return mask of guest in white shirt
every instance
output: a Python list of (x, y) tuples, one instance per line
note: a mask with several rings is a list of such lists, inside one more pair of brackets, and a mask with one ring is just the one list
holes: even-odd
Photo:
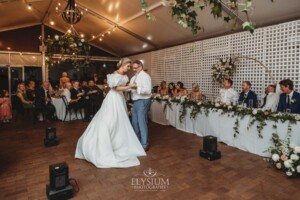
[(238, 97), (238, 95), (236, 91), (232, 88), (233, 82), (231, 79), (224, 79), (223, 86), (224, 84), (224, 88), (220, 89), (219, 94), (220, 102), (226, 104), (226, 105), (230, 105), (231, 103), (235, 103), (237, 101)]
[(148, 120), (148, 112), (150, 108), (151, 102), (151, 89), (152, 89), (150, 76), (143, 70), (143, 63), (138, 60), (133, 62), (132, 66), (135, 73), (135, 76), (132, 77), (130, 81), (131, 84), (135, 84), (131, 91), (133, 103), (132, 120), (132, 125), (136, 134), (142, 145), (146, 152), (149, 148), (148, 135), (148, 126), (147, 128)]
[(274, 85), (269, 85), (267, 88), (267, 92), (268, 94), (266, 98), (266, 102), (262, 109), (265, 110), (272, 110), (270, 111), (275, 112), (277, 109), (278, 104), (279, 100), (279, 95), (281, 94), (277, 93), (276, 92), (276, 86)]

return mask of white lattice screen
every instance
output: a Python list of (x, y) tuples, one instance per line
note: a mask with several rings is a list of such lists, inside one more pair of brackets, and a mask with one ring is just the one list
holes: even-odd
[[(299, 91), (300, 87), (300, 20), (281, 24), (257, 29), (253, 35), (247, 32), (243, 32), (235, 34), (215, 38), (182, 45), (153, 52), (151, 52), (151, 73), (153, 85), (157, 85), (164, 79), (167, 83), (172, 82), (182, 81), (187, 89), (191, 89), (191, 83), (199, 83), (202, 92), (209, 98), (217, 97), (220, 85), (212, 83), (212, 75), (211, 66), (216, 63), (218, 58), (224, 58), (228, 57), (232, 54), (239, 56), (246, 56), (257, 59), (266, 65), (273, 76), (275, 83), (285, 78), (289, 78), (294, 81), (295, 89)], [(240, 93), (242, 81), (249, 80), (252, 84), (252, 89), (260, 96), (264, 94), (264, 89), (268, 84), (273, 83), (272, 79), (262, 66), (252, 60), (246, 59), (242, 59), (233, 77), (234, 87)]]

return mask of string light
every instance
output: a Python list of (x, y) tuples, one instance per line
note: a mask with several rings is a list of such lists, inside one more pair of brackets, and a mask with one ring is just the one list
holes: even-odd
[(56, 23), (55, 22), (51, 20), (50, 22), (50, 26), (51, 24), (52, 26)]
[(99, 38), (99, 41), (102, 41), (102, 38)]
[(84, 34), (79, 35), (83, 38), (84, 36)]
[(27, 10), (32, 10), (32, 5), (30, 4), (28, 4), (27, 8), (29, 9)]

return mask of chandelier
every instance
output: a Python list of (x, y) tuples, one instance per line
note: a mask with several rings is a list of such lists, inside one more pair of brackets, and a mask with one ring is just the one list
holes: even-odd
[[(67, 5), (63, 11), (60, 10), (60, 8), (61, 4), (59, 2), (58, 5), (56, 8), (56, 12), (60, 15), (62, 16), (63, 20), (69, 24), (73, 25), (74, 24), (78, 23), (82, 18), (84, 14), (82, 11), (80, 11), (75, 2), (75, 0), (68, 0)], [(87, 10), (88, 9), (84, 10), (87, 11)]]

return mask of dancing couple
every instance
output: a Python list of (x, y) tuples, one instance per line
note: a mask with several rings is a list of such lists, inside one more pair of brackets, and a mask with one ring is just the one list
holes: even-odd
[[(76, 150), (75, 157), (80, 159), (84, 159), (92, 163), (98, 168), (125, 168), (140, 165), (140, 163), (137, 157), (140, 156), (146, 156), (145, 151), (149, 150), (148, 133), (148, 129), (147, 125), (148, 121), (148, 113), (151, 102), (151, 78), (143, 69), (143, 63), (138, 60), (133, 62), (127, 58), (122, 58), (117, 65), (117, 69), (114, 73), (107, 75), (107, 80), (108, 84), (111, 89), (105, 98), (100, 109), (94, 117), (78, 141)], [(131, 91), (131, 97), (133, 101), (132, 123), (130, 123), (125, 99), (123, 93), (125, 91)], [(135, 74), (131, 79), (128, 85), (129, 78), (126, 74), (130, 69), (131, 65)]]

